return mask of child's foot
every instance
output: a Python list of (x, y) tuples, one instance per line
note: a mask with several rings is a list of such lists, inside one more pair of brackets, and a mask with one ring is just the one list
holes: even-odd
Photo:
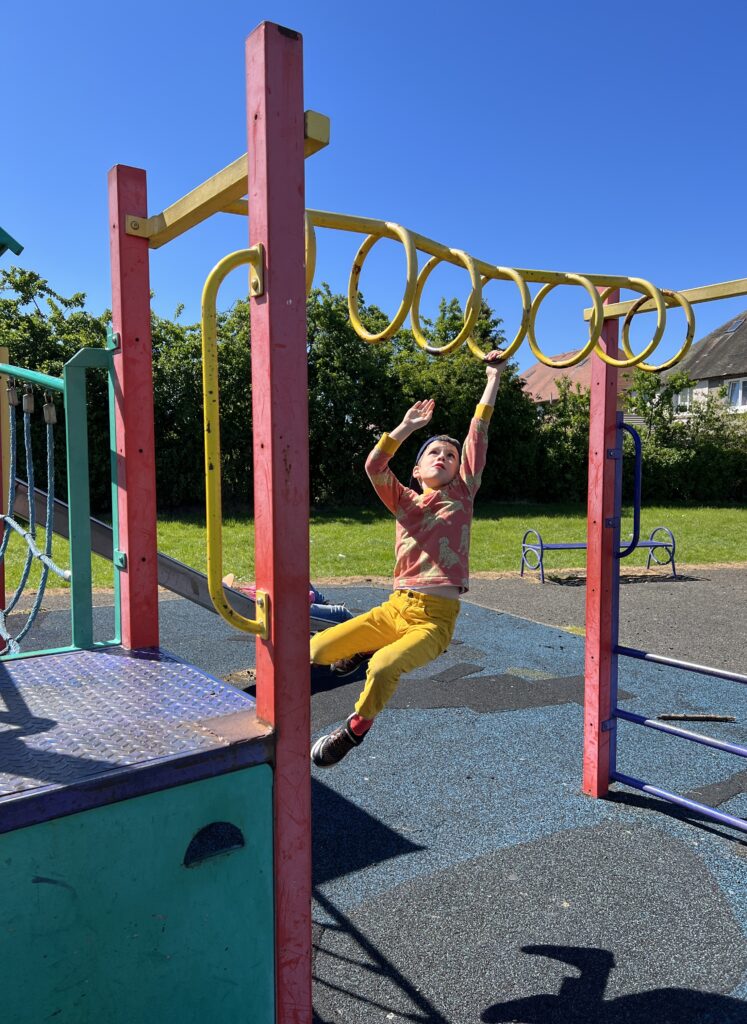
[(368, 730), (356, 734), (351, 726), (351, 721), (356, 718), (356, 723), (363, 721), (357, 715), (351, 715), (344, 725), (317, 740), (311, 747), (311, 760), (317, 767), (324, 768), (332, 767), (345, 757), (348, 752), (363, 741)]
[(339, 676), (346, 676), (352, 674), (364, 662), (371, 657), (373, 652), (362, 652), (351, 656), (351, 657), (334, 662), (330, 667), (332, 672)]

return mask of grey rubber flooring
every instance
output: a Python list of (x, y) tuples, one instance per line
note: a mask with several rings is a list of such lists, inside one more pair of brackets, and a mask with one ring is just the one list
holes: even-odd
[[(403, 678), (395, 697), (362, 745), (331, 771), (313, 770), (314, 843), (314, 1003), (317, 1024), (516, 1022), (530, 1024), (747, 1024), (747, 836), (622, 786), (598, 802), (581, 795), (584, 580), (559, 578), (542, 586), (528, 579), (474, 580), (449, 651), (430, 666)], [(681, 580), (668, 581), (664, 572), (623, 583), (621, 595), (621, 643), (745, 673), (747, 589), (742, 570), (687, 570)], [(620, 723), (617, 759), (621, 770), (745, 817), (747, 813), (747, 772), (740, 758)], [(731, 682), (625, 659), (620, 667), (620, 706), (647, 716), (678, 713), (734, 719), (687, 726), (735, 743), (747, 744), (747, 688)], [(215, 675), (228, 676), (253, 666), (253, 644), (210, 614), (179, 599), (161, 601), (162, 646)], [(315, 679), (311, 720), (315, 737), (347, 717), (361, 684)], [(323, 587), (329, 598), (361, 611), (386, 597), (382, 587)], [(39, 641), (62, 635), (62, 611), (49, 609), (35, 633)], [(104, 594), (96, 623), (104, 630), (112, 617)]]

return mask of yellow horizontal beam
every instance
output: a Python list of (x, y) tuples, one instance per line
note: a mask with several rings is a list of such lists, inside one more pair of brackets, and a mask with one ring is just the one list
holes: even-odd
[[(747, 295), (747, 278), (745, 278), (692, 288), (679, 292), (692, 304), (717, 300), (725, 298)], [(635, 303), (635, 299), (628, 301), (611, 304), (604, 307), (605, 319), (613, 318), (625, 315)], [(638, 313), (653, 311), (655, 308), (654, 303), (650, 300), (638, 307)], [(591, 308), (585, 308), (584, 313), (584, 319), (589, 320), (593, 312)], [(667, 300), (670, 305), (676, 304), (671, 300)]]
[(330, 120), (327, 116), (317, 112), (309, 110), (304, 113), (304, 155), (306, 159), (330, 144)]
[[(149, 239), (149, 248), (160, 247), (246, 195), (248, 186), (247, 173), (247, 153), (243, 155), (158, 214), (148, 218), (127, 215), (126, 233)], [(326, 116), (313, 111), (306, 111), (304, 117), (304, 154), (307, 158), (328, 145), (330, 136), (330, 121)]]
[[(384, 221), (344, 214), (315, 210), (308, 210), (309, 215), (315, 227), (329, 228), (367, 234), (375, 234), (398, 241), (398, 236)], [(450, 247), (415, 232), (409, 232), (417, 249), (460, 267), (464, 265)], [(570, 279), (575, 276), (564, 272), (518, 268), (511, 268), (526, 281), (532, 283), (576, 284)], [(627, 287), (628, 277), (616, 275), (583, 274), (592, 284), (605, 287)], [(502, 279), (506, 276), (500, 266), (475, 258), (473, 263), (481, 274), (490, 278)]]
[[(316, 210), (307, 210), (313, 226), (376, 235), (399, 241), (398, 235), (383, 221), (376, 219)], [(520, 275), (525, 281), (535, 283), (572, 284), (568, 273), (563, 272), (533, 269), (513, 268), (513, 274), (504, 273), (503, 268), (479, 259), (474, 259), (475, 266), (485, 277), (503, 279), (508, 277), (514, 280), (514, 273)], [(417, 249), (462, 268), (463, 264), (451, 248), (416, 232), (409, 232)], [(583, 274), (592, 284), (607, 287), (626, 287), (629, 281), (628, 277), (616, 275)], [(246, 216), (248, 212), (248, 203), (242, 199), (228, 203), (223, 207), (222, 212)]]

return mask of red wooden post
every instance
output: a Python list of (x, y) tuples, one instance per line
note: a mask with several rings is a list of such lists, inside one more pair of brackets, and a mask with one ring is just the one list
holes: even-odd
[(122, 644), (127, 648), (158, 646), (157, 548), (152, 364), (150, 321), (149, 251), (147, 239), (126, 235), (126, 215), (147, 216), (146, 174), (143, 170), (117, 164), (109, 173), (109, 201), (113, 331), (120, 336), (121, 344), (114, 356), (118, 485), (119, 549), (126, 557), (126, 565), (121, 571), (121, 616)]
[(304, 115), (301, 35), (265, 21), (247, 38), (248, 189), (250, 244), (263, 243), (266, 251), (265, 294), (251, 301), (256, 586), (270, 592), (270, 641), (257, 641), (257, 708), (259, 717), (273, 724), (276, 734), (274, 793), (276, 992), (276, 1020), (282, 1024), (311, 1024), (311, 825), (309, 748), (310, 732), (310, 686), (308, 617), (309, 552), (308, 527), (308, 435), (304, 225)]
[[(616, 683), (616, 656), (612, 653), (617, 641), (617, 596), (619, 564), (615, 554), (619, 541), (619, 525), (609, 525), (615, 514), (615, 496), (620, 459), (608, 455), (617, 449), (618, 368), (592, 356), (588, 496), (585, 673), (583, 792), (594, 797), (604, 796), (608, 789), (611, 767), (614, 762), (614, 733), (609, 729)], [(605, 321), (601, 341), (608, 355), (618, 357), (619, 324), (617, 319)], [(608, 296), (607, 302), (618, 302), (619, 291)]]

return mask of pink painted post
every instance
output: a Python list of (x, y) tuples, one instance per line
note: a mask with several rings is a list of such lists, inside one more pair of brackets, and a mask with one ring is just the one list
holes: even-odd
[(263, 243), (266, 251), (265, 294), (251, 300), (256, 585), (270, 593), (270, 640), (257, 642), (257, 712), (275, 727), (274, 828), (276, 988), (276, 1020), (281, 1024), (311, 1024), (311, 820), (309, 743), (310, 737), (310, 688), (308, 610), (309, 554), (308, 525), (309, 492), (304, 217), (304, 128), (302, 42), (300, 34), (265, 21), (247, 39), (248, 188), (250, 244)]
[[(615, 494), (619, 459), (609, 455), (617, 446), (618, 369), (593, 355), (592, 367), (589, 455), (587, 546), (586, 618), (583, 792), (594, 797), (604, 796), (608, 790), (611, 762), (614, 753), (613, 732), (604, 726), (611, 720), (616, 664), (613, 648), (617, 641), (617, 574), (620, 568), (614, 554), (619, 541), (619, 526), (609, 525), (615, 514)], [(605, 322), (601, 342), (609, 355), (618, 357), (619, 322), (614, 319)], [(618, 302), (619, 291), (608, 296), (607, 302)]]
[(157, 546), (152, 364), (150, 318), (149, 251), (147, 239), (126, 234), (126, 215), (147, 217), (146, 175), (143, 170), (117, 164), (109, 173), (109, 201), (113, 331), (121, 337), (120, 349), (114, 354), (118, 489), (119, 543), (127, 561), (121, 572), (121, 616), (122, 644), (127, 648), (158, 646)]

